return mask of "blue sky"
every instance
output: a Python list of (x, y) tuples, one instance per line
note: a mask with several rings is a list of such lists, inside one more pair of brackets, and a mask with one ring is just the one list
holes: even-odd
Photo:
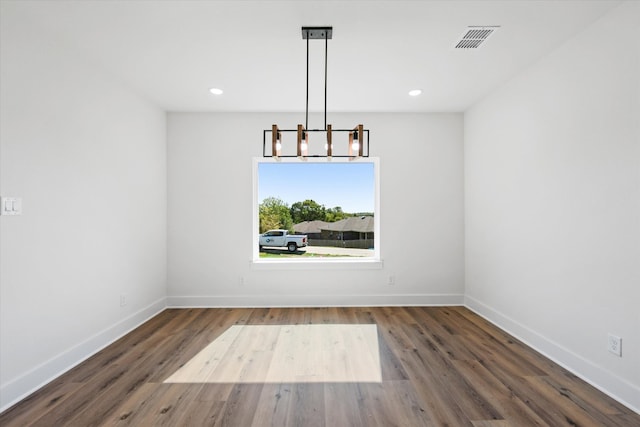
[(350, 213), (363, 212), (374, 212), (375, 201), (374, 174), (374, 164), (365, 162), (339, 163), (258, 163), (259, 182), (258, 191), (258, 200), (260, 204), (266, 197), (275, 197), (281, 199), (290, 206), (294, 203), (310, 199), (327, 208), (342, 207), (343, 211)]

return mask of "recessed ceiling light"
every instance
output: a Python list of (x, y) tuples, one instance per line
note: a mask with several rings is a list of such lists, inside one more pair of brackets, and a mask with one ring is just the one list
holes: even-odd
[(210, 88), (210, 92), (215, 95), (219, 95), (223, 94), (223, 90), (218, 88)]
[(422, 92), (423, 91), (419, 89), (415, 89), (408, 92), (409, 95), (414, 97), (420, 95)]

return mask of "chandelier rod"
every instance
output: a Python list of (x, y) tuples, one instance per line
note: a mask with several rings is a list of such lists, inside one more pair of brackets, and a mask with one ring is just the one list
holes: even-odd
[(306, 106), (305, 125), (305, 129), (309, 128), (308, 127), (308, 121), (309, 99), (309, 38), (307, 34), (306, 47), (307, 50), (306, 55)]
[(327, 129), (327, 71), (328, 49), (328, 32), (325, 32), (325, 76), (324, 99), (324, 126), (325, 132)]
[[(331, 38), (331, 27), (303, 27), (303, 36), (306, 40), (306, 98), (305, 121), (305, 129), (308, 129), (309, 103), (309, 40), (312, 38), (317, 39), (324, 38), (325, 42), (324, 74), (324, 130), (327, 131), (327, 94), (328, 86), (327, 82), (328, 78), (328, 39)], [(319, 30), (318, 32), (314, 32), (313, 30)], [(321, 38), (317, 36), (321, 34)]]

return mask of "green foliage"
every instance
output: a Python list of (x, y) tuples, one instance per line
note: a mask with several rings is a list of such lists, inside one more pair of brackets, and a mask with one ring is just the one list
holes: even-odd
[(302, 202), (297, 202), (292, 205), (290, 210), (292, 219), (294, 224), (296, 224), (305, 221), (324, 220), (326, 210), (324, 205), (320, 205), (316, 202), (312, 200), (308, 199)]
[(341, 220), (353, 215), (344, 212), (341, 207), (338, 206), (333, 208), (329, 208), (326, 210), (325, 217), (324, 221), (329, 222), (336, 222), (340, 220)]
[(347, 213), (339, 206), (332, 208), (326, 208), (313, 200), (309, 199), (302, 202), (296, 202), (290, 208), (285, 202), (278, 198), (274, 197), (264, 198), (264, 200), (259, 206), (260, 234), (273, 229), (286, 229), (293, 234), (293, 225), (306, 221), (310, 221), (319, 220), (327, 222), (336, 222), (349, 217), (366, 215), (373, 216), (373, 213)]
[(273, 229), (285, 229), (293, 232), (293, 223), (289, 207), (285, 202), (280, 199), (273, 197), (265, 198), (259, 206), (260, 233)]
[(366, 216), (375, 216), (373, 212), (356, 212), (358, 213), (353, 213), (347, 215), (349, 216), (359, 217)]

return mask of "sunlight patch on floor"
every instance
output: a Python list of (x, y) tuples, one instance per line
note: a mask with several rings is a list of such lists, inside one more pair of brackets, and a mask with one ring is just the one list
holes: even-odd
[(381, 382), (381, 368), (376, 324), (324, 324), (320, 325), (233, 325), (166, 380), (165, 383), (254, 383)]

